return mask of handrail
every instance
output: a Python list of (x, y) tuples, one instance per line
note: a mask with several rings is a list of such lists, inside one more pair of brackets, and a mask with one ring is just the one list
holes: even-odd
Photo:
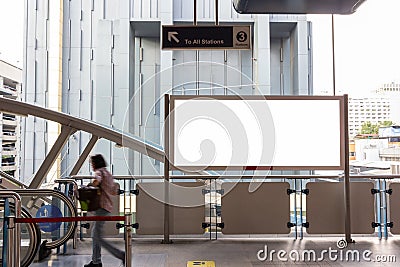
[[(0, 198), (11, 198), (14, 200), (15, 210), (15, 217), (10, 215), (9, 220), (10, 238), (8, 254), (7, 259), (7, 265), (10, 266), (20, 267), (20, 228), (19, 224), (15, 223), (15, 219), (21, 218), (21, 196), (17, 192), (9, 190), (0, 190)], [(4, 232), (7, 229), (3, 229)]]
[(127, 147), (144, 154), (163, 163), (164, 161), (164, 153), (162, 149), (155, 144), (150, 143), (140, 139), (140, 138), (130, 135), (118, 130), (107, 127), (91, 121), (75, 117), (64, 113), (51, 110), (27, 103), (7, 98), (0, 97), (0, 111), (25, 116), (31, 115), (62, 124), (73, 128), (77, 130), (81, 130), (92, 134), (100, 138), (104, 138), (113, 142), (121, 146)]
[[(63, 178), (65, 179), (57, 179), (53, 181), (56, 183), (72, 183), (73, 185), (73, 191), (76, 192), (77, 192), (78, 188), (78, 186), (77, 182), (73, 179)], [(73, 249), (76, 249), (77, 245), (77, 237), (76, 233), (74, 233), (73, 240)], [(76, 208), (78, 205), (78, 199), (77, 199), (75, 194), (73, 194), (72, 200)]]
[(57, 222), (67, 222), (90, 221), (120, 221), (124, 220), (124, 224), (117, 225), (117, 228), (124, 227), (125, 252), (125, 257), (124, 262), (125, 260), (126, 267), (131, 267), (131, 258), (132, 254), (131, 253), (132, 240), (131, 231), (132, 233), (131, 227), (138, 228), (138, 223), (132, 224), (132, 213), (128, 213), (123, 216), (95, 216), (81, 217), (83, 216), (77, 217), (76, 216), (57, 218), (19, 218), (15, 220), (17, 226), (19, 222), (20, 223), (34, 223)]
[[(29, 223), (24, 226), (27, 231), (28, 235), (26, 238), (30, 241), (26, 248), (25, 253), (22, 253), (22, 249), (21, 250), (20, 259), (20, 263), (21, 267), (27, 267), (31, 265), (36, 256), (40, 246), (41, 238), (41, 232), (38, 225), (33, 223)], [(26, 208), (22, 204), (21, 210), (21, 214), (20, 218), (32, 218), (32, 216)], [(0, 204), (0, 209), (4, 209), (5, 205), (5, 201), (1, 199)], [(9, 203), (9, 209), (13, 212), (15, 208), (14, 203)], [(6, 247), (5, 243), (3, 243), (3, 247)], [(21, 234), (21, 243), (23, 238)], [(14, 219), (18, 221), (18, 218)], [(22, 248), (22, 242), (20, 247)]]
[[(78, 189), (78, 185), (75, 179), (63, 178), (61, 179), (56, 179), (55, 178), (54, 183), (69, 183), (73, 184), (73, 190), (75, 193)], [(75, 206), (77, 205), (77, 198), (75, 197), (72, 199)]]
[[(17, 180), (12, 176), (0, 170), (0, 175), (1, 177), (6, 179), (9, 182), (13, 184), (15, 184), (21, 188), (26, 188), (27, 186), (21, 182)], [(15, 189), (13, 188), (7, 188), (10, 189)]]
[(63, 179), (57, 179), (53, 181), (56, 183), (72, 183), (75, 191), (76, 190), (78, 189), (78, 185), (75, 179), (61, 178)]
[[(56, 197), (63, 201), (67, 206), (69, 210), (72, 217), (77, 216), (76, 206), (72, 202), (67, 196), (60, 192), (55, 190), (45, 189), (16, 189), (12, 191), (17, 193), (21, 196), (28, 196), (47, 197), (51, 196)], [(60, 246), (70, 239), (73, 235), (75, 233), (75, 229), (77, 224), (76, 222), (71, 222), (70, 226), (64, 236), (57, 240), (51, 241), (46, 243), (46, 248), (52, 249)]]
[[(341, 175), (170, 175), (170, 179), (202, 179), (206, 180), (211, 179), (341, 179), (345, 176)], [(144, 175), (140, 176), (132, 175), (114, 175), (114, 178), (118, 180), (136, 180), (159, 179), (165, 178), (161, 175)], [(364, 179), (395, 179), (400, 178), (400, 174), (395, 175), (393, 174), (389, 174), (387, 175), (350, 175), (350, 179), (355, 179), (359, 178)], [(93, 176), (87, 175), (76, 175), (68, 177), (75, 180), (93, 179)]]

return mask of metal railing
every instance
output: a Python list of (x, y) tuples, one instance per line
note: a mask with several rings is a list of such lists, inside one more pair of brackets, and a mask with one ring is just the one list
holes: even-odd
[[(172, 181), (187, 180), (195, 180), (193, 181), (203, 180), (211, 182), (216, 181), (235, 181), (239, 182), (243, 180), (254, 180), (258, 182), (262, 181), (265, 179), (292, 180), (294, 184), (298, 180), (310, 180), (314, 179), (317, 180), (321, 179), (325, 181), (338, 182), (343, 183), (343, 191), (345, 186), (344, 182), (345, 178), (344, 174), (337, 175), (171, 175), (169, 177)], [(133, 175), (114, 175), (115, 180), (124, 182), (133, 181), (133, 187), (136, 187), (136, 183), (153, 180), (154, 181), (164, 181), (164, 177), (161, 175), (144, 175), (139, 176)], [(354, 182), (357, 180), (373, 180), (378, 181), (383, 180), (383, 181), (395, 179), (399, 179), (400, 175), (389, 174), (385, 175), (362, 175), (358, 174), (356, 175), (350, 175), (348, 178)], [(383, 226), (378, 229), (379, 238), (383, 237), (387, 238), (388, 235), (387, 226)], [(85, 180), (93, 179), (93, 176), (71, 176), (71, 178), (76, 180), (83, 184)], [(379, 221), (386, 220), (387, 216), (385, 213), (378, 213)], [(304, 203), (300, 202), (300, 208), (298, 208), (302, 217)], [(345, 205), (350, 204), (350, 200), (344, 199)], [(385, 197), (378, 193), (377, 198), (381, 198)], [(304, 237), (303, 236), (301, 228), (300, 238)], [(297, 225), (295, 228), (297, 239)], [(130, 190), (123, 190), (126, 192), (130, 192)], [(299, 227), (303, 227), (301, 222)], [(297, 213), (296, 208), (293, 212)], [(380, 218), (380, 216), (386, 216), (384, 219), (384, 217)], [(295, 194), (299, 194), (297, 190)], [(166, 220), (166, 215), (163, 219)], [(296, 220), (296, 226), (297, 224), (297, 219)], [(294, 199), (296, 202), (296, 197)]]
[[(202, 175), (170, 175), (170, 179), (199, 179), (203, 180), (226, 179), (280, 179), (340, 179), (344, 177), (342, 174), (338, 175)], [(119, 180), (139, 180), (160, 179), (164, 179), (164, 176), (160, 175), (114, 175), (114, 179)], [(374, 175), (363, 175), (350, 175), (350, 179), (360, 178), (365, 179), (393, 179), (400, 178), (400, 174)], [(75, 180), (83, 180), (92, 179), (95, 177), (88, 175), (75, 175), (73, 176), (65, 177)]]
[(27, 186), (18, 180), (16, 179), (12, 176), (0, 170), (0, 177), (2, 181), (2, 183), (0, 185), (3, 184), (4, 180), (8, 181), (7, 186), (11, 185), (12, 186), (13, 184), (13, 188), (9, 188), (7, 189), (22, 188), (26, 188)]
[[(74, 203), (65, 195), (61, 192), (55, 190), (45, 189), (16, 189), (12, 191), (17, 193), (22, 197), (31, 197), (26, 202), (25, 206), (29, 209), (33, 208), (35, 203), (33, 203), (39, 199), (44, 199), (45, 202), (49, 202), (48, 197), (56, 197), (62, 201), (67, 209), (70, 215), (74, 217), (77, 216), (76, 207)], [(62, 245), (67, 241), (74, 235), (77, 223), (75, 222), (71, 222), (68, 227), (65, 233), (59, 239), (51, 241), (46, 243), (46, 248), (51, 249), (56, 248)]]
[[(21, 237), (20, 226), (15, 220), (21, 217), (21, 198), (19, 194), (13, 191), (7, 190), (0, 190), (0, 198), (7, 199), (12, 198), (14, 202), (15, 211), (14, 215), (7, 216), (9, 217), (4, 219), (9, 221), (7, 222), (8, 228), (8, 235), (7, 259), (2, 259), (7, 265), (2, 266), (20, 267), (20, 246), (21, 240), (20, 242)], [(6, 249), (4, 246), (2, 250)]]
[[(73, 179), (63, 178), (65, 179), (58, 179), (54, 180), (55, 183), (69, 185), (67, 184), (72, 184), (73, 186), (73, 193), (68, 195), (71, 199), (71, 200), (77, 209), (78, 205), (78, 200), (77, 200), (75, 192), (77, 192), (78, 188), (78, 186), (77, 182)], [(76, 229), (75, 227), (75, 232), (73, 238), (73, 249), (76, 249), (77, 245), (77, 240)], [(78, 211), (77, 214), (79, 214)]]
[[(124, 227), (125, 253), (125, 259), (124, 259), (126, 267), (131, 267), (131, 261), (132, 255), (131, 248), (132, 244), (131, 235), (131, 229), (134, 227), (138, 228), (138, 224), (132, 224), (131, 216), (133, 215), (128, 213), (123, 216), (97, 216), (79, 217), (73, 216), (69, 217), (45, 218), (19, 218), (14, 221), (18, 226), (18, 223), (35, 223), (58, 222), (69, 222), (90, 221), (120, 221), (124, 220), (124, 224), (117, 224), (117, 227)], [(19, 240), (18, 244), (20, 243), (20, 239), (16, 239)], [(8, 266), (16, 266), (14, 265), (7, 265)]]

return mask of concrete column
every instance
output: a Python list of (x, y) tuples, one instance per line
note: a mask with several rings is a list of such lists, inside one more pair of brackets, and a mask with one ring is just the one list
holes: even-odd
[(254, 82), (256, 84), (256, 88), (259, 94), (268, 95), (271, 91), (270, 64), (270, 34), (269, 19), (269, 15), (256, 15), (255, 19), (254, 28), (254, 44), (253, 48), (254, 54), (253, 62)]

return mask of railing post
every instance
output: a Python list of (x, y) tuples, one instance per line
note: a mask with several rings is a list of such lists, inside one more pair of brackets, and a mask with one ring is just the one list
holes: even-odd
[(6, 264), (7, 267), (13, 267), (15, 260), (16, 262), (15, 258), (14, 247), (16, 242), (15, 237), (15, 231), (14, 227), (15, 223), (15, 217), (11, 215), (4, 219), (8, 219), (7, 228), (2, 230), (7, 231), (8, 241), (7, 240), (8, 246), (7, 248), (2, 248), (7, 250), (7, 256), (6, 254), (7, 259)]
[(8, 227), (8, 221), (7, 219), (9, 215), (10, 217), (9, 201), (6, 197), (4, 200), (3, 225), (3, 232), (2, 239), (3, 237), (2, 250), (2, 267), (7, 267), (7, 249), (5, 249), (9, 247), (8, 240), (8, 231), (6, 230)]
[(132, 214), (130, 213), (126, 214), (125, 215), (125, 225), (124, 229), (125, 247), (125, 266), (127, 267), (131, 267), (132, 263)]
[(20, 247), (21, 243), (20, 236), (20, 225), (17, 223), (15, 223), (15, 218), (21, 218), (21, 199), (20, 195), (15, 192), (6, 190), (0, 190), (0, 198), (12, 198), (14, 201), (15, 215), (9, 217), (4, 219), (8, 219), (8, 229), (3, 229), (4, 231), (8, 231), (8, 236), (9, 240), (8, 245), (7, 266), (14, 267), (20, 267)]
[[(59, 179), (54, 180), (55, 183), (60, 183), (60, 184), (64, 183), (67, 189), (67, 187), (71, 184), (73, 185), (73, 189), (74, 193), (71, 199), (75, 206), (76, 207), (78, 207), (78, 202), (77, 198), (75, 194), (78, 190), (78, 185), (75, 179), (63, 178)], [(78, 230), (77, 226), (74, 231), (73, 238), (73, 249), (76, 249), (77, 247), (77, 228)], [(68, 196), (68, 192), (67, 190), (67, 194)]]
[(7, 261), (7, 265), (8, 267), (12, 267), (17, 266), (17, 261), (18, 263), (17, 256), (18, 250), (17, 246), (18, 240), (17, 242), (16, 232), (15, 226), (16, 228), (15, 217), (14, 215), (10, 215), (8, 218), (8, 230), (7, 228), (8, 234), (8, 244)]
[(354, 243), (351, 237), (352, 232), (351, 229), (351, 196), (350, 198), (351, 190), (350, 176), (349, 153), (349, 143), (348, 120), (348, 96), (346, 93), (344, 96), (344, 123), (344, 157), (345, 161), (344, 168), (344, 186), (345, 220), (345, 238), (348, 243)]
[(164, 195), (165, 199), (164, 200), (164, 228), (163, 230), (164, 234), (164, 238), (162, 243), (167, 244), (171, 243), (170, 238), (170, 229), (169, 231), (170, 225), (169, 226), (170, 217), (169, 194), (169, 179), (170, 181), (169, 175), (170, 167), (169, 156), (170, 128), (169, 130), (170, 124), (169, 116), (170, 114), (170, 98), (168, 94), (165, 94), (164, 99), (164, 154)]

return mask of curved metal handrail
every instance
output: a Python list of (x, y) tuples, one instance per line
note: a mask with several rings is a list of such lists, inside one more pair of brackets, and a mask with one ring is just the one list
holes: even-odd
[[(18, 193), (21, 197), (25, 196), (36, 197), (47, 197), (51, 196), (56, 197), (63, 201), (66, 205), (69, 210), (71, 218), (77, 216), (76, 206), (73, 203), (69, 197), (60, 192), (55, 190), (45, 189), (15, 189), (14, 192)], [(46, 248), (51, 249), (58, 247), (62, 245), (67, 241), (74, 235), (77, 223), (78, 222), (71, 222), (65, 234), (59, 239), (52, 241), (46, 243)]]
[(164, 163), (164, 151), (158, 146), (134, 136), (126, 134), (121, 131), (113, 129), (107, 127), (91, 121), (74, 117), (64, 113), (51, 110), (41, 107), (7, 98), (0, 97), (0, 111), (14, 114), (22, 116), (26, 116), (30, 115), (59, 123), (63, 125), (71, 127), (77, 130), (81, 130), (92, 134), (100, 138), (104, 138), (113, 142), (120, 146), (124, 146), (139, 152), (159, 161)]
[[(6, 186), (2, 183), (3, 185), (2, 187), (6, 187), (7, 189), (20, 188), (26, 188), (27, 186), (21, 182), (17, 180), (12, 176), (0, 170), (0, 176), (8, 182)], [(5, 180), (1, 181), (4, 182), (4, 181)], [(10, 186), (11, 184), (11, 188)]]
[[(75, 193), (76, 192), (78, 191), (78, 185), (75, 179), (64, 178), (62, 179), (58, 179), (54, 180), (55, 183), (64, 184), (72, 184), (73, 186), (73, 192), (72, 197), (69, 193), (68, 195), (71, 199), (71, 200), (74, 204), (76, 208), (78, 207), (78, 200)], [(73, 249), (76, 249), (77, 245), (77, 236), (78, 235), (74, 234), (73, 239)], [(77, 210), (77, 214), (78, 214), (78, 210)]]
[[(28, 232), (29, 236), (29, 240), (30, 240), (28, 248), (25, 255), (22, 254), (22, 250), (21, 249), (20, 258), (20, 263), (21, 267), (26, 267), (30, 266), (34, 259), (39, 249), (40, 245), (41, 233), (37, 224), (33, 223), (26, 223), (26, 228)], [(32, 216), (27, 209), (23, 206), (21, 208), (21, 218), (31, 218)], [(0, 209), (4, 209), (4, 201), (0, 199)], [(10, 208), (11, 210), (15, 210), (15, 208), (14, 203), (10, 203)], [(20, 226), (21, 232), (21, 241), (22, 239), (22, 226)], [(22, 242), (21, 245), (22, 247)]]
[[(37, 253), (39, 250), (41, 238), (41, 233), (38, 225), (34, 223), (27, 223), (26, 226), (30, 234), (30, 238), (29, 251), (27, 251), (25, 257), (20, 259), (21, 265), (21, 267), (26, 267), (31, 265), (35, 258)], [(26, 208), (22, 207), (21, 213), (21, 217), (23, 218), (27, 218), (32, 217), (28, 210)]]
[[(342, 179), (344, 176), (341, 174), (337, 175), (170, 175), (169, 179), (175, 179), (179, 180), (184, 179), (202, 179), (206, 180), (211, 179), (250, 179), (292, 179)], [(164, 176), (160, 175), (114, 175), (114, 178), (118, 180), (145, 180), (164, 179)], [(388, 174), (386, 175), (350, 175), (349, 178), (352, 179), (400, 179), (400, 174)], [(72, 175), (74, 176), (68, 176), (72, 179), (77, 180), (93, 179), (93, 176), (85, 175)]]
[[(8, 198), (12, 198), (14, 202), (14, 215), (9, 217), (10, 222), (8, 222), (11, 227), (12, 231), (11, 237), (9, 240), (9, 248), (7, 256), (7, 261), (11, 266), (20, 267), (20, 246), (19, 242), (20, 238), (20, 225), (14, 223), (16, 222), (11, 222), (11, 217), (16, 218), (21, 218), (21, 212), (22, 208), (21, 203), (21, 196), (16, 191), (6, 190), (0, 190), (0, 197), (4, 199)], [(5, 231), (7, 229), (2, 229)]]

